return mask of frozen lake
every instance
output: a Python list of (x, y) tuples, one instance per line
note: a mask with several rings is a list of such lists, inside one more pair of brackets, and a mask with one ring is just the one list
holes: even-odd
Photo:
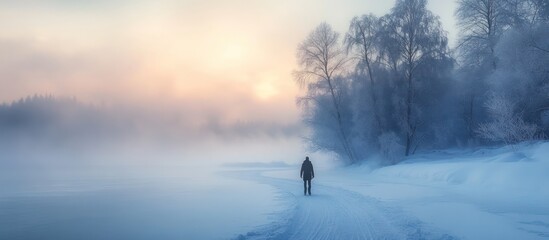
[(71, 179), (67, 177), (54, 180), (22, 184), (5, 182), (0, 197), (0, 239), (191, 239), (227, 239), (268, 221), (270, 216), (265, 211), (278, 208), (273, 201), (274, 189), (269, 186), (222, 176), (215, 172), (220, 169), (205, 168), (190, 168), (180, 166), (160, 174), (152, 174), (135, 177), (111, 177), (115, 174), (104, 174), (110, 177), (90, 176)]

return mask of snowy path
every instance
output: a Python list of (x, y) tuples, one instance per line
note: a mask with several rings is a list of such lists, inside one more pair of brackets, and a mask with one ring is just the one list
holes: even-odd
[(455, 239), (447, 235), (434, 234), (433, 231), (425, 231), (421, 222), (412, 217), (407, 216), (400, 211), (374, 199), (349, 191), (333, 187), (313, 183), (313, 196), (302, 196), (303, 187), (300, 181), (262, 176), (259, 172), (250, 171), (246, 174), (238, 173), (241, 179), (243, 174), (245, 179), (257, 181), (276, 187), (280, 192), (281, 200), (290, 206), (287, 211), (277, 214), (275, 221), (268, 225), (259, 227), (255, 230), (243, 235), (238, 236), (237, 239), (314, 239), (318, 240), (327, 239)]

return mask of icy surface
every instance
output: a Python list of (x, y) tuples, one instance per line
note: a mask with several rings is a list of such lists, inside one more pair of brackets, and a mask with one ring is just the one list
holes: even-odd
[(13, 187), (23, 183), (3, 181), (0, 196), (0, 239), (549, 239), (549, 173), (549, 143), (533, 143), (517, 146), (491, 149), (439, 151), (419, 154), (397, 165), (374, 169), (366, 165), (342, 167), (327, 166), (324, 160), (312, 158), (316, 177), (313, 181), (312, 196), (303, 196), (303, 184), (299, 176), (299, 162), (287, 164), (235, 164), (219, 168), (182, 166), (159, 170), (156, 174), (126, 174), (117, 178), (117, 174), (92, 175), (72, 180), (67, 176), (61, 181), (36, 182)]
[(3, 191), (0, 200), (0, 239), (121, 239), (225, 239), (254, 226), (268, 221), (270, 211), (274, 211), (278, 208), (274, 201), (274, 192), (271, 187), (241, 180), (224, 178), (209, 170), (195, 169), (191, 172), (184, 169), (174, 169), (179, 175), (163, 176), (141, 176), (137, 178), (93, 178), (68, 181), (66, 178), (62, 183), (46, 183), (22, 189)]

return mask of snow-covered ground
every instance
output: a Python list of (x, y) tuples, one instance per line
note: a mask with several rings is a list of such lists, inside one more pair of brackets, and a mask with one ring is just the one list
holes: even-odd
[(6, 174), (1, 176), (0, 207), (0, 239), (346, 239), (549, 239), (549, 142), (491, 149), (442, 151), (419, 154), (395, 166), (372, 168), (366, 165), (341, 167), (327, 166), (326, 161), (313, 156), (316, 177), (313, 181), (313, 196), (303, 196), (303, 186), (299, 176), (299, 159), (292, 164), (276, 163), (261, 163), (229, 164), (219, 169), (204, 165), (189, 166), (146, 167), (149, 171), (120, 174), (122, 170), (110, 169), (114, 173), (90, 174), (77, 173), (57, 179), (27, 183), (20, 186)]
[(242, 239), (447, 239), (549, 239), (549, 143), (536, 143), (527, 145), (472, 151), (456, 151), (434, 152), (417, 155), (398, 165), (371, 170), (368, 166), (358, 166), (335, 169), (318, 170), (313, 185), (313, 196), (301, 196), (302, 188), (296, 169), (263, 172), (255, 177), (256, 181), (269, 184), (280, 190), (289, 204), (288, 210), (269, 226), (262, 226), (236, 237)]

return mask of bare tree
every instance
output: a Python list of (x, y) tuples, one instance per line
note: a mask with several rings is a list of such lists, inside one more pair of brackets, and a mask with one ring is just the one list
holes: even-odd
[[(508, 41), (510, 29), (520, 30), (527, 36), (529, 46), (539, 52), (548, 53), (549, 48), (544, 47), (545, 38), (543, 34), (536, 33), (536, 29), (547, 24), (549, 17), (549, 1), (545, 0), (458, 0), (458, 6), (456, 14), (460, 28), (460, 38), (458, 48), (460, 55), (462, 82), (467, 84), (469, 96), (463, 101), (467, 108), (463, 115), (470, 131), (477, 128), (478, 123), (486, 114), (490, 115), (490, 112), (484, 112), (489, 108), (481, 108), (487, 100), (487, 92), (490, 87), (486, 86), (491, 75), (495, 74), (499, 71), (506, 71), (504, 62), (509, 62), (510, 58), (505, 58), (502, 54), (503, 49), (499, 47), (499, 55), (497, 51), (501, 41)], [(518, 46), (509, 46), (516, 51)]]
[(394, 57), (388, 62), (393, 62), (394, 68), (400, 78), (404, 79), (406, 88), (405, 99), (400, 100), (404, 105), (404, 111), (400, 116), (405, 134), (406, 143), (405, 154), (408, 157), (417, 137), (417, 129), (421, 122), (415, 100), (416, 90), (415, 82), (418, 81), (416, 74), (416, 70), (430, 59), (439, 59), (447, 54), (447, 40), (446, 35), (439, 20), (430, 11), (426, 9), (426, 0), (398, 0), (390, 14), (384, 17), (383, 22), (385, 30), (385, 35), (383, 41), (387, 50)]
[(537, 23), (549, 20), (549, 2), (546, 0), (505, 0), (507, 9), (506, 13), (508, 14), (509, 18), (509, 23), (514, 26), (533, 25)]
[[(344, 42), (349, 52), (354, 52), (358, 61), (357, 67), (361, 75), (365, 75), (366, 71), (369, 81), (370, 96), (372, 101), (372, 106), (375, 122), (377, 124), (374, 128), (378, 131), (382, 127), (381, 114), (379, 108), (378, 99), (376, 91), (375, 77), (373, 73), (373, 64), (379, 55), (378, 52), (377, 39), (379, 28), (379, 19), (372, 14), (364, 15), (360, 17), (354, 17), (351, 22), (347, 33)], [(369, 85), (365, 82), (365, 86)]]
[(489, 62), (494, 70), (497, 65), (496, 59), (494, 53), (494, 48), (504, 28), (508, 26), (511, 21), (508, 8), (509, 2), (506, 0), (458, 0), (458, 7), (455, 14), (458, 18), (458, 23), (461, 29), (461, 33), (460, 42), (458, 46), (464, 56), (463, 61), (473, 64), (481, 64), (485, 62)]
[(328, 23), (322, 23), (314, 29), (303, 42), (298, 45), (297, 56), (300, 69), (293, 73), (295, 79), (297, 83), (303, 86), (320, 88), (325, 91), (330, 96), (335, 118), (336, 118), (339, 139), (343, 147), (346, 156), (352, 162), (356, 161), (355, 155), (351, 145), (348, 133), (345, 131), (344, 122), (342, 118), (342, 108), (336, 82), (339, 78), (336, 77), (345, 71), (345, 64), (349, 61), (338, 40), (339, 34), (333, 30)]
[(494, 52), (497, 41), (502, 33), (504, 27), (508, 24), (510, 20), (504, 6), (504, 0), (458, 0), (458, 7), (455, 12), (460, 30), (460, 36), (458, 48), (459, 57), (462, 67), (462, 72), (464, 77), (463, 82), (468, 84), (467, 88), (468, 96), (464, 100), (464, 104), (467, 108), (463, 113), (463, 118), (466, 122), (470, 137), (475, 138), (474, 130), (477, 126), (477, 120), (482, 116), (477, 116), (477, 112), (482, 112), (482, 108), (483, 96), (486, 90), (482, 87), (484, 84), (485, 76), (496, 70), (497, 64), (496, 58)]

